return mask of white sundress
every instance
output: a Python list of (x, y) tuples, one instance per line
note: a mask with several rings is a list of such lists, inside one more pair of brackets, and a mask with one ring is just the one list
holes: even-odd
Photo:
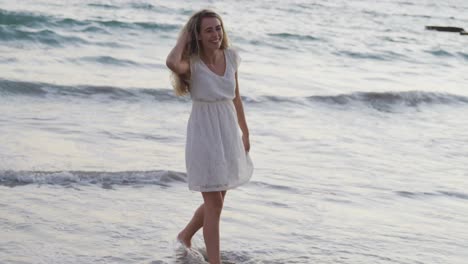
[(240, 63), (240, 58), (234, 49), (225, 49), (224, 53), (226, 64), (225, 74), (221, 76), (215, 73), (199, 58), (195, 57), (190, 60), (191, 77), (190, 82), (190, 94), (192, 101), (192, 108), (187, 127), (187, 136), (185, 150), (186, 165), (189, 189), (194, 191), (207, 192), (228, 190), (248, 182), (253, 174), (253, 164), (248, 152), (245, 151), (238, 122), (236, 110), (232, 100), (235, 98), (236, 81), (235, 76)]

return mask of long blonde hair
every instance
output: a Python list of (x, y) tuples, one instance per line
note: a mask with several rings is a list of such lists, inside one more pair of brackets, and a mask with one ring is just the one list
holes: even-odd
[[(201, 23), (203, 18), (210, 17), (215, 17), (220, 21), (223, 32), (223, 37), (220, 48), (224, 50), (229, 47), (229, 42), (227, 34), (224, 28), (224, 24), (220, 16), (212, 10), (204, 9), (193, 14), (185, 25), (180, 33), (179, 37), (185, 31), (189, 32), (189, 36), (190, 40), (186, 45), (183, 52), (182, 56), (182, 60), (188, 61), (190, 64), (190, 60), (197, 56), (199, 57), (201, 49), (200, 44), (198, 40), (198, 36), (201, 29)], [(181, 96), (188, 94), (190, 91), (190, 73), (183, 75), (176, 74), (175, 72), (171, 72), (171, 78), (173, 87), (175, 91), (176, 95)]]

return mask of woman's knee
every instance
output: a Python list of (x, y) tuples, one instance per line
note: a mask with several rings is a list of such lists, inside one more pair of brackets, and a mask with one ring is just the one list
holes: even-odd
[(207, 209), (211, 212), (216, 212), (214, 213), (220, 214), (222, 210), (224, 201), (223, 196), (221, 192), (206, 192), (202, 194), (204, 199), (205, 213)]

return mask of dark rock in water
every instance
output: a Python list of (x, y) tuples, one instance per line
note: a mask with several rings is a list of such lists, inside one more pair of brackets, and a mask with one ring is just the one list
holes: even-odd
[(459, 32), (461, 33), (466, 31), (463, 28), (455, 27), (436, 26), (426, 26), (427, 31), (428, 30), (432, 30), (448, 32)]
[(468, 32), (464, 31), (460, 32), (460, 35), (468, 35)]

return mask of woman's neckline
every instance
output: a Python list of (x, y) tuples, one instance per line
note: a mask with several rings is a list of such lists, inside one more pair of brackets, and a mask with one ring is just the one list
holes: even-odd
[(226, 53), (226, 50), (222, 50), (224, 58), (225, 66), (223, 75), (220, 75), (211, 70), (205, 63), (200, 56), (199, 58), (201, 62), (208, 70), (210, 72), (215, 75), (219, 77), (225, 77), (226, 75), (228, 65)]

